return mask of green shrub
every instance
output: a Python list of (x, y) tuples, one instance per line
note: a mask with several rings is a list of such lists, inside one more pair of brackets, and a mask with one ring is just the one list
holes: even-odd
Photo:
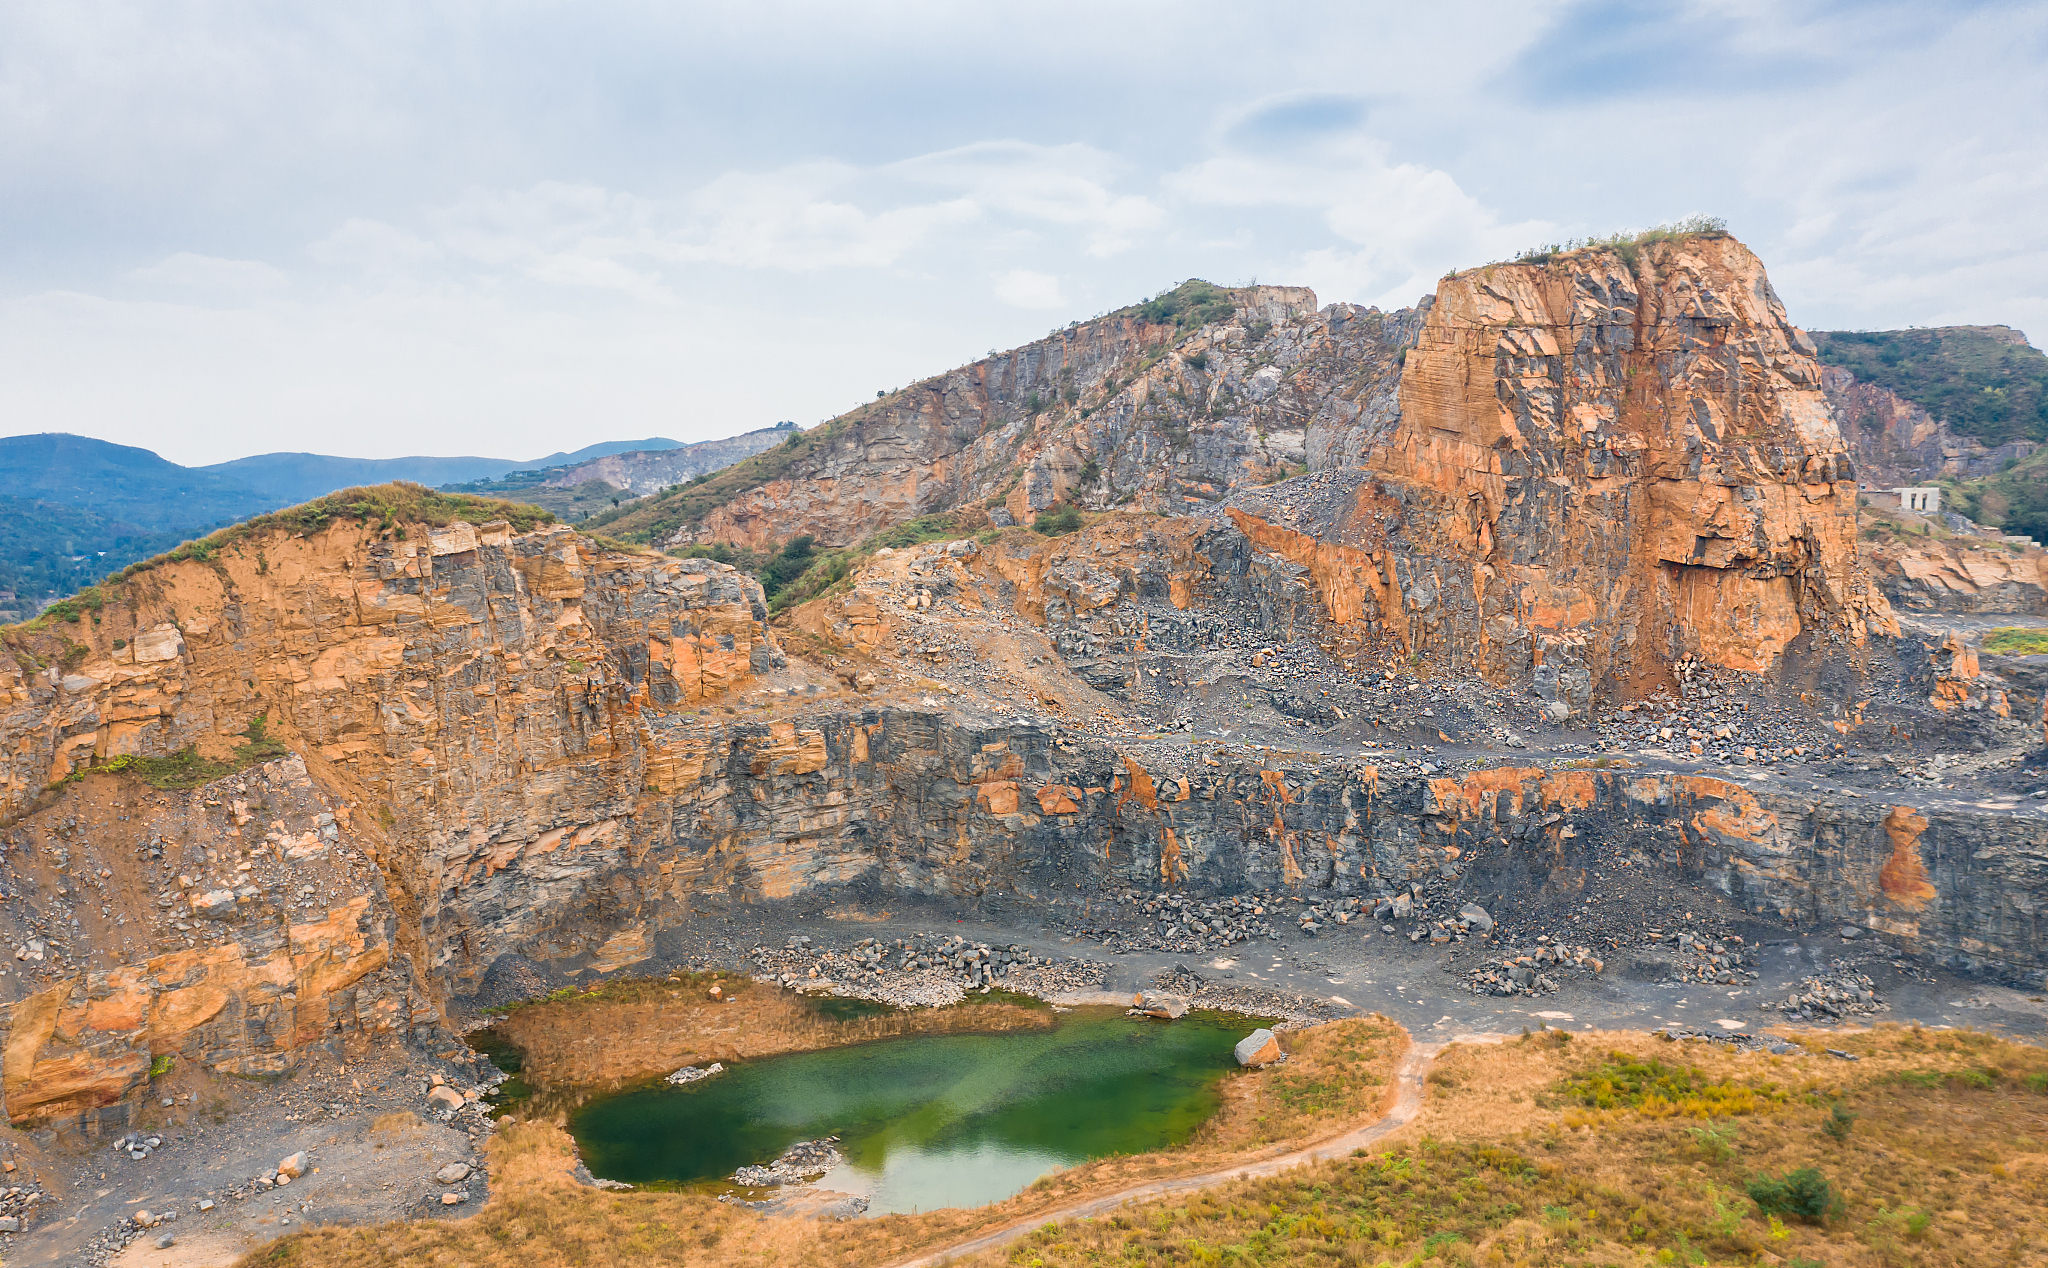
[(815, 537), (805, 534), (791, 538), (760, 570), (758, 576), (768, 597), (772, 597), (809, 569), (814, 552)]
[(1984, 652), (2018, 655), (2048, 654), (2048, 630), (2009, 627), (1992, 630), (1986, 634), (1981, 646)]
[(1843, 1202), (1833, 1185), (1815, 1168), (1803, 1167), (1788, 1172), (1781, 1178), (1763, 1174), (1752, 1178), (1747, 1185), (1748, 1195), (1763, 1214), (1788, 1216), (1811, 1223), (1822, 1223), (1845, 1208)]
[(1832, 1104), (1830, 1115), (1823, 1123), (1821, 1128), (1822, 1132), (1838, 1143), (1846, 1141), (1851, 1133), (1857, 1115), (1848, 1111), (1842, 1102), (1837, 1101)]
[(1033, 522), (1033, 531), (1048, 536), (1058, 536), (1070, 533), (1083, 527), (1083, 520), (1077, 508), (1068, 503), (1042, 512)]

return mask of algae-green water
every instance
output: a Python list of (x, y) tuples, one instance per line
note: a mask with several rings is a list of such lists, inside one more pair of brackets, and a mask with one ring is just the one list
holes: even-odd
[(868, 1196), (871, 1214), (985, 1204), (1013, 1194), (1048, 1172), (1096, 1157), (1161, 1149), (1185, 1140), (1219, 1105), (1218, 1080), (1233, 1065), (1231, 1047), (1260, 1022), (1235, 1015), (1195, 1013), (1173, 1023), (1124, 1016), (1120, 1010), (1090, 1008), (1063, 1015), (1053, 1030), (997, 1034), (916, 1036), (738, 1064), (720, 1076), (681, 1088), (656, 1085), (594, 1099), (574, 1114), (569, 1125), (588, 1167), (599, 1177), (635, 1183), (723, 1180), (743, 1165), (770, 1162), (793, 1142), (838, 1134), (845, 1163), (819, 1180), (818, 1187)]

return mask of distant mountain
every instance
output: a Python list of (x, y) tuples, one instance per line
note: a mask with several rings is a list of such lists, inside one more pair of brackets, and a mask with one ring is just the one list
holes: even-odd
[(646, 447), (628, 450), (596, 445), (570, 456), (567, 463), (510, 472), (500, 477), (444, 486), (449, 491), (508, 498), (541, 506), (574, 523), (597, 513), (610, 511), (634, 499), (724, 468), (782, 442), (799, 431), (793, 421), (727, 438), (687, 444), (640, 442)]
[(433, 486), (492, 479), (517, 470), (553, 467), (632, 450), (659, 450), (679, 447), (680, 442), (660, 437), (642, 440), (601, 442), (572, 452), (558, 452), (529, 462), (473, 456), (451, 457), (413, 456), (385, 459), (358, 459), (308, 453), (266, 453), (194, 469), (218, 474), (254, 488), (277, 500), (278, 505), (294, 505), (346, 487), (402, 480)]
[(245, 481), (216, 471), (185, 468), (146, 450), (63, 433), (44, 433), (0, 438), (0, 495), (87, 508), (105, 519), (148, 530), (188, 532), (235, 521), (282, 504)]
[[(53, 601), (122, 567), (256, 514), (301, 503), (342, 488), (404, 480), (436, 486), (483, 484), (576, 521), (630, 499), (633, 494), (591, 476), (572, 488), (547, 487), (565, 469), (627, 453), (639, 461), (663, 451), (697, 450), (693, 472), (712, 461), (720, 446), (739, 445), (738, 457), (755, 451), (745, 436), (687, 446), (666, 438), (602, 442), (525, 462), (474, 456), (359, 459), (307, 453), (273, 452), (192, 469), (169, 461), (151, 451), (60, 432), (0, 437), (0, 622), (25, 619)], [(782, 433), (767, 428), (763, 446)]]

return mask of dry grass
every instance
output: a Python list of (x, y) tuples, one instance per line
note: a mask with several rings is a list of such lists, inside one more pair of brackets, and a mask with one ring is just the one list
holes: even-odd
[(469, 1220), (393, 1223), (366, 1229), (309, 1229), (244, 1257), (240, 1267), (367, 1268), (425, 1265), (477, 1268), (538, 1265), (754, 1266), (771, 1264), (839, 1268), (883, 1264), (999, 1226), (1038, 1219), (1071, 1202), (1162, 1176), (1195, 1173), (1274, 1153), (1277, 1130), (1302, 1128), (1322, 1137), (1374, 1115), (1390, 1089), (1392, 1068), (1407, 1045), (1398, 1027), (1376, 1018), (1348, 1021), (1289, 1036), (1290, 1061), (1271, 1070), (1226, 1076), (1224, 1109), (1186, 1145), (1159, 1153), (1107, 1158), (1043, 1178), (1020, 1195), (987, 1207), (825, 1224), (763, 1216), (690, 1193), (608, 1193), (577, 1186), (570, 1177), (574, 1144), (556, 1123), (523, 1123), (505, 1129), (488, 1145), (494, 1179), (492, 1200)]
[[(1540, 1036), (1498, 1047), (1453, 1047), (1438, 1060), (1425, 1113), (1384, 1153), (1327, 1163), (1265, 1180), (1232, 1182), (1195, 1197), (1138, 1204), (1108, 1219), (1057, 1224), (971, 1262), (1054, 1268), (1097, 1263), (1565, 1265), (1764, 1262), (1861, 1266), (2039, 1263), (2048, 1240), (2040, 1212), (2048, 1207), (2048, 1053), (1982, 1035), (1891, 1028), (1831, 1041), (1863, 1058), (1843, 1063), (1818, 1048), (1788, 1057), (1738, 1056), (1700, 1044), (1673, 1045), (1639, 1034)], [(1745, 1193), (1752, 1180), (1816, 1168), (1842, 1199), (1840, 1212), (1820, 1224), (1765, 1215)], [(1663, 1088), (1691, 1087), (1691, 1100), (1643, 1086), (1609, 1107), (1585, 1104), (1600, 1075), (1655, 1060), (1683, 1075)], [(1839, 1141), (1823, 1130), (1839, 1104), (1852, 1125)], [(1744, 1104), (1742, 1114), (1713, 1117), (1715, 1105)]]

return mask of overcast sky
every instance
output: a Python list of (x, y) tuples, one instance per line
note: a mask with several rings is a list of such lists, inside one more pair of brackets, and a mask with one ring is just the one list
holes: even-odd
[(711, 438), (791, 418), (808, 426), (889, 389), (1196, 277), (1310, 284), (1324, 301), (1411, 304), (1444, 272), (1559, 238), (1714, 213), (1763, 256), (1796, 321), (1815, 329), (2002, 322), (2048, 338), (2048, 3), (1546, 2), (1261, 3), (561, 3), (350, 0), (338, 5), (17, 0), (0, 19), (0, 435), (60, 429), (145, 446), (186, 464), (283, 449), (361, 456), (468, 453), (522, 459), (615, 437)]

